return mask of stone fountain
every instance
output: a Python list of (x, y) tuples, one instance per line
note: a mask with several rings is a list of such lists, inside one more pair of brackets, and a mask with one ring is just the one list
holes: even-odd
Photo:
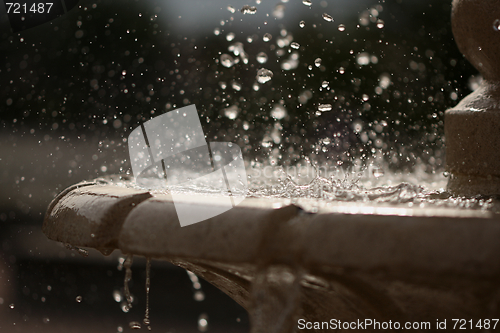
[[(252, 331), (289, 332), (296, 330), (326, 331), (333, 328), (363, 328), (368, 330), (410, 328), (437, 330), (445, 325), (450, 329), (457, 323), (454, 319), (464, 320), (467, 329), (481, 331), (475, 324), (493, 323), (500, 315), (499, 279), (500, 275), (500, 219), (494, 212), (486, 210), (470, 210), (436, 207), (405, 207), (364, 203), (334, 203), (317, 207), (312, 199), (293, 200), (285, 198), (248, 198), (231, 210), (200, 223), (184, 227), (180, 226), (172, 196), (164, 192), (154, 192), (119, 185), (127, 180), (118, 176), (112, 181), (99, 180), (75, 184), (59, 194), (49, 206), (42, 229), (49, 239), (79, 247), (95, 248), (106, 254), (118, 249), (125, 254), (169, 261), (193, 272), (219, 288), (250, 312)], [(454, 0), (453, 5), (453, 30), (460, 49), (485, 77), (482, 87), (446, 113), (447, 163), (451, 175), (449, 186), (451, 192), (462, 195), (500, 194), (499, 100), (498, 81), (500, 68), (494, 60), (500, 35), (494, 24), (500, 16), (500, 8), (495, 0)], [(176, 201), (202, 210), (219, 204), (201, 194), (176, 195)]]

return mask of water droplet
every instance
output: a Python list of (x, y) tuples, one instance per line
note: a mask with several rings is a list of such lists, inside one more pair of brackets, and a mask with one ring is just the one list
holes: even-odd
[(271, 80), (273, 76), (273, 72), (267, 69), (263, 68), (262, 68), (258, 70), (257, 75), (257, 81), (262, 84), (263, 84)]
[(329, 82), (327, 81), (323, 81), (322, 84), (322, 88), (327, 88), (329, 84)]
[(226, 39), (227, 41), (231, 41), (234, 40), (235, 36), (235, 34), (231, 32), (226, 35)]
[(265, 33), (263, 36), (263, 40), (264, 42), (268, 42), (272, 39), (272, 35), (269, 33)]
[(141, 325), (140, 323), (136, 321), (133, 321), (129, 323), (129, 327), (132, 329), (141, 329)]
[(345, 31), (346, 28), (344, 24), (340, 24), (338, 27), (338, 30), (342, 32)]
[(228, 11), (232, 13), (235, 13), (235, 8), (233, 6), (229, 5), (228, 4), (227, 9)]
[(265, 52), (261, 52), (257, 54), (256, 58), (258, 62), (262, 64), (267, 62), (268, 58), (267, 54)]
[(201, 332), (203, 332), (207, 331), (208, 327), (208, 318), (207, 314), (203, 313), (199, 316), (198, 323), (198, 330)]
[(76, 302), (81, 303), (83, 298), (81, 297), (83, 296), (78, 296), (75, 298)]
[(305, 26), (305, 20), (304, 22), (303, 20), (299, 22), (299, 26), (300, 28), (304, 28)]
[(320, 67), (322, 62), (322, 59), (320, 58), (316, 58), (314, 62), (314, 63), (316, 67)]
[(225, 109), (224, 110), (224, 115), (228, 118), (232, 120), (236, 119), (238, 115), (239, 111), (239, 108), (235, 105), (233, 105)]
[(42, 321), (43, 321), (44, 324), (48, 324), (50, 322), (50, 318), (46, 317), (44, 317)]
[(302, 3), (307, 6), (311, 6), (312, 5), (312, 1), (310, 0), (303, 0)]
[(496, 19), (493, 24), (493, 27), (495, 31), (500, 31), (500, 19)]
[(290, 46), (295, 49), (299, 49), (300, 48), (300, 44), (296, 42), (292, 42)]
[(276, 104), (271, 111), (271, 117), (275, 118), (276, 119), (282, 119), (287, 115), (287, 111), (286, 110), (282, 105), (278, 104)]
[(199, 290), (197, 290), (194, 294), (193, 298), (195, 298), (193, 299), (199, 302), (203, 301), (205, 299), (205, 295), (203, 291)]
[(241, 13), (246, 14), (255, 14), (257, 10), (255, 6), (245, 5), (240, 9)]
[(365, 65), (369, 65), (370, 63), (370, 57), (369, 53), (365, 52), (358, 54), (357, 57), (356, 62), (357, 60), (358, 65), (364, 66)]
[(377, 21), (376, 27), (377, 25), (377, 28), (381, 29), (384, 28), (385, 24), (383, 20), (379, 19)]
[(331, 111), (332, 109), (332, 105), (330, 104), (320, 104), (319, 103), (318, 110), (323, 112), (327, 111)]
[(341, 74), (344, 74), (345, 72), (345, 68), (344, 67), (340, 67), (338, 71), (340, 75)]
[(233, 81), (231, 84), (231, 86), (234, 90), (239, 91), (241, 91), (242, 85), (237, 82)]
[(220, 35), (221, 30), (219, 29), (221, 28), (216, 27), (214, 30), (214, 35), (218, 36), (219, 35)]
[(220, 57), (220, 61), (223, 66), (229, 68), (233, 66), (234, 64), (234, 59), (230, 56), (232, 55), (226, 54), (222, 54)]
[(375, 178), (379, 178), (383, 176), (384, 176), (385, 172), (382, 168), (378, 167), (374, 167), (376, 168), (373, 168), (372, 173)]
[(114, 290), (113, 293), (113, 300), (114, 298), (115, 302), (119, 302), (118, 303), (122, 301), (123, 300), (121, 292), (118, 290)]
[(324, 14), (322, 16), (324, 20), (329, 22), (333, 22), (334, 20), (332, 16), (326, 13), (322, 13)]
[(14, 309), (15, 305), (14, 303), (10, 304), (9, 307), (10, 309)]

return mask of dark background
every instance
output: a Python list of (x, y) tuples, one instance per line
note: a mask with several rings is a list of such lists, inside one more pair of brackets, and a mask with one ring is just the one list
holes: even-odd
[[(265, 1), (261, 4), (243, 1), (109, 1), (82, 1), (66, 14), (47, 23), (15, 33), (11, 29), (4, 8), (0, 8), (0, 222), (2, 257), (0, 271), (0, 330), (8, 327), (12, 331), (94, 331), (84, 326), (100, 328), (107, 332), (143, 317), (142, 270), (134, 271), (139, 305), (125, 315), (111, 297), (113, 290), (122, 286), (123, 273), (116, 270), (116, 256), (105, 260), (98, 253), (84, 260), (72, 257), (70, 252), (45, 239), (40, 230), (44, 212), (51, 199), (61, 190), (74, 183), (111, 173), (129, 172), (126, 139), (131, 130), (152, 117), (188, 104), (196, 104), (208, 141), (233, 141), (241, 146), (246, 160), (266, 164), (272, 156), (282, 165), (291, 165), (310, 155), (316, 160), (348, 167), (357, 158), (368, 163), (376, 158), (384, 160), (387, 168), (411, 172), (416, 165), (424, 165), (427, 172), (442, 172), (444, 162), (443, 113), (470, 92), (469, 81), (476, 72), (456, 49), (450, 27), (451, 1), (422, 0), (372, 1), (314, 1), (310, 8), (295, 0), (287, 2)], [(201, 312), (209, 314), (209, 330), (247, 330), (249, 324), (244, 311), (220, 292), (203, 282), (208, 298), (199, 303), (192, 300), (192, 290), (185, 272), (163, 263), (153, 263), (152, 321), (164, 330), (196, 331), (196, 320)], [(250, 63), (226, 68), (219, 63), (220, 56), (236, 41), (243, 42)], [(284, 55), (277, 55), (277, 41), (283, 28), (301, 47), (297, 50), (285, 47)], [(274, 77), (254, 92), (255, 75), (260, 66), (272, 70)], [(290, 55), (289, 51), (299, 53), (299, 66), (290, 72), (279, 67)], [(288, 115), (282, 120), (272, 119), (270, 112), (280, 100)], [(360, 66), (355, 57), (364, 52), (376, 56), (379, 62)], [(256, 15), (243, 15), (239, 10), (244, 4), (257, 5)], [(240, 110), (235, 120), (224, 116), (224, 109), (234, 105)], [(376, 91), (381, 75), (391, 77), (391, 85)], [(257, 64), (256, 55), (263, 50), (270, 57), (266, 64)], [(333, 104), (332, 111), (317, 114), (319, 103)], [(278, 20), (273, 14), (277, 5), (284, 6), (284, 17)], [(262, 141), (276, 133), (277, 128), (280, 139), (263, 146)], [(310, 90), (311, 97), (306, 103), (298, 97)], [(262, 40), (263, 33), (272, 33), (273, 39), (267, 43)], [(330, 14), (335, 22), (322, 20), (322, 13)], [(241, 84), (240, 92), (230, 87), (233, 81)], [(320, 88), (324, 80), (329, 82), (330, 90)], [(225, 35), (235, 33), (235, 40), (228, 42)], [(319, 68), (313, 64), (316, 57), (323, 60)], [(82, 304), (75, 301), (76, 295), (84, 296)], [(237, 10), (234, 14), (226, 10), (229, 4)], [(377, 19), (383, 20), (384, 28), (377, 28)], [(345, 24), (346, 31), (338, 31), (338, 24)], [(360, 124), (362, 129), (358, 134), (353, 124)], [(360, 18), (369, 20), (366, 25), (360, 24)], [(229, 86), (222, 90), (221, 80)]]

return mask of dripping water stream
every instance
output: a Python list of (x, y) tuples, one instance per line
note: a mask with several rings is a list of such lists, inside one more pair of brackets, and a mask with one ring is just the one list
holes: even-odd
[(148, 257), (146, 263), (146, 280), (145, 284), (146, 294), (146, 303), (145, 316), (143, 320), (144, 324), (146, 325), (148, 330), (151, 330), (149, 312), (149, 305), (150, 285), (150, 276), (151, 262), (151, 258)]

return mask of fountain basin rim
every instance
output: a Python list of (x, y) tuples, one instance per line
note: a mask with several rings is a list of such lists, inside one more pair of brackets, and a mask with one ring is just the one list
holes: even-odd
[[(456, 274), (487, 277), (500, 276), (500, 263), (497, 259), (500, 254), (500, 226), (498, 218), (486, 217), (461, 217), (451, 214), (447, 216), (412, 216), (348, 214), (325, 212), (310, 214), (295, 205), (290, 205), (275, 209), (269, 199), (247, 199), (232, 210), (203, 222), (180, 228), (174, 205), (167, 195), (153, 196), (147, 192), (106, 185), (88, 185), (83, 187), (74, 187), (49, 207), (43, 226), (44, 233), (51, 239), (78, 246), (102, 249), (119, 249), (125, 253), (165, 259), (200, 260), (241, 265), (245, 264), (256, 265), (277, 263), (303, 266), (311, 269), (336, 268), (371, 271), (401, 271), (440, 274)], [(102, 204), (95, 205), (98, 199)]]

